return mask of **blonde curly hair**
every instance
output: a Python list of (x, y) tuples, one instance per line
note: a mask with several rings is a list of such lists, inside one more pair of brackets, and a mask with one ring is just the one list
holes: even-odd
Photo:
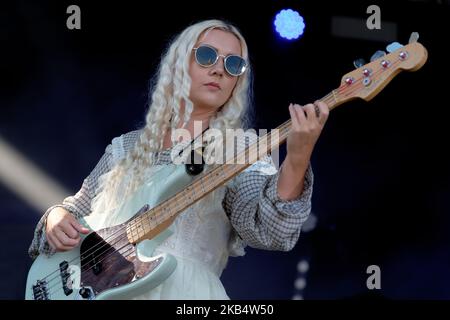
[[(169, 129), (175, 129), (180, 120), (180, 106), (184, 104), (183, 128), (187, 123), (193, 110), (193, 104), (189, 97), (191, 85), (191, 80), (189, 73), (190, 57), (194, 46), (202, 34), (213, 29), (218, 29), (232, 33), (239, 39), (241, 46), (241, 55), (249, 63), (247, 43), (238, 29), (229, 23), (219, 20), (206, 20), (189, 26), (183, 31), (170, 43), (166, 52), (163, 56), (157, 72), (156, 80), (150, 95), (148, 111), (145, 118), (146, 122), (132, 150), (107, 173), (100, 178), (95, 198), (93, 202), (93, 211), (100, 211), (104, 213), (109, 213), (120, 206), (148, 177), (145, 173), (153, 164), (155, 154), (162, 149), (164, 137)], [(250, 124), (249, 109), (251, 97), (251, 82), (250, 65), (245, 73), (240, 76), (231, 95), (225, 104), (219, 108), (215, 115), (210, 119), (209, 127), (218, 129), (223, 132), (227, 129), (245, 128)]]

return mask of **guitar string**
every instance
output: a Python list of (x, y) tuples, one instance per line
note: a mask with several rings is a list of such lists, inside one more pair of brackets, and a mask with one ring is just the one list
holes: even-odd
[[(48, 296), (51, 296), (64, 289), (64, 286), (58, 286), (59, 284), (58, 282), (47, 288), (47, 292)], [(115, 251), (123, 257), (127, 257), (130, 255), (125, 256), (122, 254), (125, 253), (130, 250), (128, 249), (133, 249), (134, 247), (132, 246), (126, 250), (122, 253), (120, 251), (126, 246), (124, 246)], [(86, 272), (85, 276), (91, 277), (92, 275), (93, 274), (87, 273)], [(88, 271), (95, 266), (91, 266), (90, 268), (84, 271), (84, 272)], [(38, 295), (39, 298), (44, 296), (43, 292), (42, 294)], [(68, 275), (71, 276), (76, 272), (73, 272)], [(105, 259), (103, 259), (98, 262), (97, 263), (97, 264), (104, 260)], [(82, 269), (80, 269), (80, 273), (82, 273)], [(80, 279), (81, 281), (81, 277), (80, 275)], [(106, 251), (109, 250), (108, 248)], [(66, 278), (69, 279), (69, 277)], [(56, 288), (55, 289), (55, 290), (52, 289)]]
[[(96, 261), (94, 262), (96, 263), (89, 268), (85, 270), (80, 269), (84, 272), (86, 272), (95, 267), (96, 264), (99, 264), (113, 254), (117, 252), (130, 245), (129, 243), (128, 243), (116, 250), (111, 246), (99, 254), (103, 256), (102, 260)], [(239, 158), (239, 156), (245, 156), (245, 153), (253, 151), (252, 149), (253, 149), (257, 148), (257, 144), (253, 144), (252, 146), (237, 155), (235, 158)], [(50, 295), (54, 294), (63, 288), (62, 286), (58, 288), (56, 288), (56, 291), (51, 290), (57, 285), (58, 285), (58, 281), (57, 283), (53, 285), (48, 288), (48, 291)], [(117, 243), (125, 239), (127, 234), (123, 233), (118, 236), (113, 240), (117, 240), (116, 243)], [(213, 174), (214, 171), (218, 171), (222, 168), (214, 168), (216, 169), (210, 171), (209, 174)], [(116, 233), (126, 228), (126, 226), (123, 226), (116, 231)], [(212, 184), (210, 179), (207, 183), (207, 189)], [(86, 261), (88, 262), (82, 264), (82, 267), (91, 262), (93, 259), (91, 260)], [(106, 243), (96, 250), (97, 251), (107, 245), (109, 244), (107, 243)], [(107, 254), (108, 250), (112, 250), (112, 252), (105, 256), (105, 254)], [(224, 170), (229, 171), (230, 167), (226, 167)], [(176, 210), (180, 210), (177, 203), (177, 207)], [(231, 170), (233, 170), (233, 168), (231, 168)], [(84, 252), (83, 255), (85, 255)], [(133, 248), (135, 247), (130, 247)], [(85, 273), (88, 274), (90, 273)], [(57, 278), (59, 277), (54, 277)]]
[[(365, 85), (359, 80), (366, 78), (364, 77), (360, 79), (354, 84), (358, 83), (358, 85), (356, 86), (348, 86), (348, 90), (345, 91), (345, 92), (340, 88), (337, 89), (338, 91), (341, 90), (347, 95), (354, 93), (356, 91), (361, 89), (360, 83), (363, 87)], [(375, 78), (380, 72), (385, 71), (381, 68), (380, 68), (372, 74), (372, 78), (373, 76)], [(391, 63), (390, 68), (394, 67), (397, 63), (403, 61), (399, 59)]]
[[(346, 93), (351, 93), (358, 89), (357, 85), (366, 77), (362, 77), (355, 81), (353, 86), (347, 86), (345, 83), (338, 87), (337, 90), (339, 94)], [(118, 228), (118, 230), (112, 234), (107, 237), (110, 238), (114, 236), (128, 226), (132, 231), (136, 231), (137, 227), (133, 230), (135, 223), (131, 222), (122, 228)], [(330, 93), (320, 100), (325, 100), (332, 99), (337, 102), (334, 96)], [(86, 255), (89, 250), (93, 250), (97, 246), (102, 243), (99, 243), (85, 251), (82, 255)], [(109, 243), (105, 243), (98, 247), (95, 252), (107, 245), (112, 245)], [(244, 154), (245, 157), (245, 152), (249, 152), (252, 147), (257, 144), (252, 145), (246, 150), (240, 154), (240, 155)], [(119, 235), (119, 238), (116, 237), (112, 240), (119, 240), (119, 241), (123, 240), (123, 235)], [(372, 76), (374, 76), (384, 70), (380, 68), (380, 69), (374, 72)], [(59, 271), (58, 269), (53, 272), (42, 279), (46, 279), (54, 273), (56, 273)], [(390, 67), (394, 66), (396, 64), (401, 60), (398, 59), (392, 63)], [(94, 259), (85, 262), (81, 267), (85, 266), (88, 263), (92, 262)], [(69, 263), (74, 261), (81, 257), (79, 256), (70, 261)], [(177, 198), (178, 194), (173, 197), (170, 200), (173, 198)], [(120, 250), (126, 246), (126, 245), (118, 249)], [(182, 199), (186, 196), (181, 195)], [(86, 271), (90, 270), (92, 267), (86, 270)], [(100, 254), (104, 254), (104, 253), (109, 249)], [(54, 278), (53, 279), (49, 280), (50, 283)], [(215, 170), (213, 170), (209, 173), (211, 173)], [(88, 254), (92, 256), (92, 253)], [(239, 154), (238, 155), (235, 157), (239, 157)], [(110, 247), (115, 249), (112, 246)], [(55, 278), (59, 278), (56, 276)]]

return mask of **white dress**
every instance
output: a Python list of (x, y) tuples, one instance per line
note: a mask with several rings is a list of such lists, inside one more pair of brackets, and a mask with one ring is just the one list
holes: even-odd
[(219, 278), (226, 264), (229, 253), (227, 248), (230, 235), (230, 226), (225, 214), (218, 210), (209, 212), (202, 216), (203, 221), (191, 207), (178, 217), (171, 228), (175, 233), (155, 250), (155, 255), (164, 252), (173, 255), (177, 260), (177, 266), (172, 274), (160, 285), (146, 294), (138, 297), (140, 299), (229, 299)]
[[(211, 195), (199, 201), (180, 214), (169, 228), (174, 233), (153, 251), (153, 256), (163, 253), (167, 253), (175, 257), (177, 261), (177, 265), (173, 273), (161, 284), (147, 293), (139, 296), (134, 299), (157, 300), (181, 299), (186, 300), (202, 299), (206, 300), (215, 299), (229, 299), (227, 294), (220, 280), (221, 275), (227, 263), (229, 256), (240, 256), (245, 254), (244, 244), (233, 229), (227, 216), (222, 206), (222, 201), (225, 194), (226, 186), (221, 186)], [(121, 150), (121, 143), (113, 144), (113, 154), (118, 160), (124, 156)], [(138, 251), (151, 252), (146, 250), (146, 244), (151, 244), (147, 239), (138, 244)], [(161, 165), (156, 165), (150, 170), (153, 177)], [(152, 181), (145, 179), (150, 188)], [(170, 175), (165, 179), (170, 180)], [(118, 222), (124, 219), (120, 217)]]

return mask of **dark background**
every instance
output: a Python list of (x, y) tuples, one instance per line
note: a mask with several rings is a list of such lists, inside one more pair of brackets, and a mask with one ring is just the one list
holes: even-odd
[[(397, 1), (383, 2), (265, 1), (229, 1), (194, 1), (179, 3), (168, 1), (131, 1), (112, 3), (105, 1), (17, 1), (0, 4), (0, 137), (12, 145), (33, 163), (73, 193), (79, 189), (84, 178), (93, 168), (111, 139), (144, 124), (149, 81), (158, 65), (161, 53), (171, 38), (191, 23), (208, 18), (226, 19), (240, 28), (248, 43), (254, 75), (255, 128), (274, 128), (289, 118), (288, 103), (295, 102), (305, 104), (323, 96), (339, 85), (342, 76), (353, 69), (353, 60), (362, 56), (367, 61), (376, 50), (384, 50), (388, 42), (364, 40), (332, 36), (331, 18), (339, 15), (367, 20), (366, 8), (373, 3), (381, 6), (381, 20), (397, 23), (397, 41), (406, 45), (411, 31), (420, 32), (420, 41), (429, 51), (429, 60), (422, 69), (414, 73), (400, 73), (372, 102), (353, 101), (333, 111), (317, 144), (312, 160), (315, 175), (313, 211), (318, 220), (314, 230), (302, 234), (296, 247), (291, 252), (276, 252), (248, 249), (245, 258), (231, 258), (222, 278), (231, 299), (290, 299), (299, 293), (306, 299), (450, 299), (449, 204), (450, 194), (448, 160), (448, 65), (446, 48), (450, 7), (448, 1)], [(41, 214), (0, 182), (0, 271), (4, 278), (0, 283), (0, 299), (23, 299), (27, 271), (31, 263), (27, 251), (36, 224)], [(272, 22), (276, 12), (284, 8), (297, 9), (306, 21), (305, 33), (300, 40), (292, 42), (283, 41), (274, 34)], [(68, 30), (66, 7), (75, 3), (81, 7), (81, 30)], [(368, 290), (366, 285), (368, 265), (378, 265), (381, 270), (381, 290)], [(300, 293), (293, 285), (298, 276), (297, 263), (302, 259), (309, 261), (306, 287)]]

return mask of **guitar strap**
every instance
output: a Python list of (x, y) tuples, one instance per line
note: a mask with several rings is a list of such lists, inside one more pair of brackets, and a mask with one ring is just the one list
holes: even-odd
[[(192, 147), (199, 137), (202, 137), (205, 132), (209, 129), (209, 125), (207, 128), (205, 128), (201, 134), (192, 140), (190, 144), (179, 152), (179, 156), (188, 148), (192, 148), (190, 156), (190, 158), (185, 165), (186, 167), (186, 172), (190, 175), (197, 175), (201, 173), (204, 169), (205, 162), (203, 156), (204, 151), (205, 147), (203, 143), (201, 153), (198, 152), (193, 148)], [(199, 161), (199, 157), (201, 157), (201, 161)]]

